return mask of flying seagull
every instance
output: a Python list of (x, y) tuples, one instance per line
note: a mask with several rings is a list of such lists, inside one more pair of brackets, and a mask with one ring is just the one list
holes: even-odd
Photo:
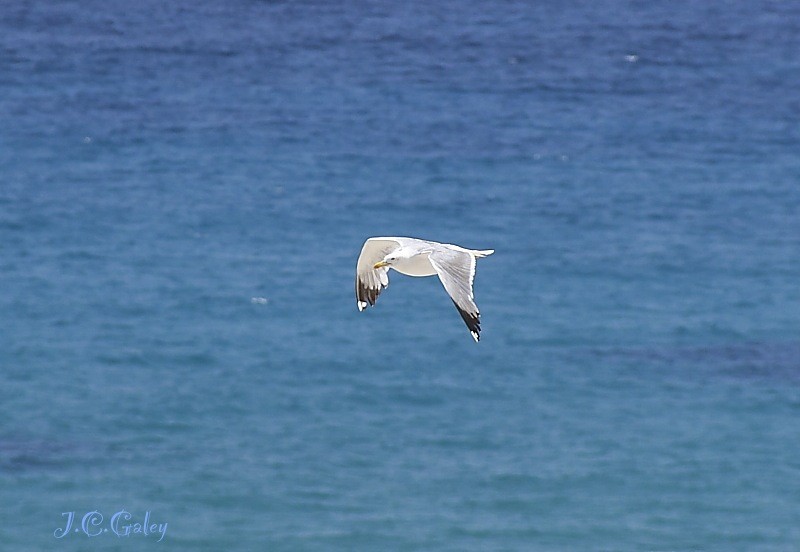
[(379, 295), (388, 285), (388, 271), (392, 268), (405, 275), (420, 277), (438, 275), (445, 289), (448, 293), (476, 342), (480, 340), (480, 315), (473, 296), (473, 284), (477, 258), (484, 257), (492, 254), (495, 250), (472, 250), (453, 245), (406, 237), (373, 237), (366, 240), (363, 246), (358, 260), (355, 287), (358, 310), (362, 311), (368, 306), (374, 305)]

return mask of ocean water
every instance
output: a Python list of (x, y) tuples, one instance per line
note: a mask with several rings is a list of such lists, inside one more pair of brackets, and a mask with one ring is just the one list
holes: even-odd
[[(0, 9), (0, 536), (3, 550), (564, 551), (800, 550), (800, 5), (794, 2), (493, 1), (383, 2), (113, 2), (59, 0), (50, 2), (6, 2)], [(478, 263), (475, 291), (483, 322), (482, 342), (475, 344), (437, 280), (395, 276), (376, 308), (357, 313), (353, 291), (354, 265), (363, 240), (373, 235), (409, 235), (498, 252)]]

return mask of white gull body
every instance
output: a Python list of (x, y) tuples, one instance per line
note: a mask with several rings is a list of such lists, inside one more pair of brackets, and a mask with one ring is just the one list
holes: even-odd
[(388, 272), (390, 268), (408, 276), (421, 277), (438, 275), (443, 285), (466, 324), (475, 342), (480, 340), (480, 314), (473, 295), (473, 284), (476, 266), (476, 259), (491, 255), (495, 250), (471, 250), (456, 245), (405, 237), (374, 237), (368, 239), (363, 246), (358, 260), (356, 274), (356, 298), (359, 311), (375, 304), (378, 296), (389, 285)]

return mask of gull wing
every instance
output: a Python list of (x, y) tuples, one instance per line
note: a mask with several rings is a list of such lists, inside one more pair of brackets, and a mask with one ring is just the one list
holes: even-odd
[(429, 256), (429, 260), (436, 271), (445, 289), (449, 295), (476, 342), (480, 340), (480, 313), (473, 296), (473, 283), (476, 264), (475, 255), (463, 250), (457, 250), (446, 247), (432, 251)]
[(362, 311), (368, 306), (373, 306), (381, 292), (389, 285), (388, 274), (388, 267), (374, 269), (373, 265), (385, 258), (387, 254), (401, 246), (400, 242), (393, 238), (369, 238), (363, 245), (357, 264), (355, 287), (358, 310)]

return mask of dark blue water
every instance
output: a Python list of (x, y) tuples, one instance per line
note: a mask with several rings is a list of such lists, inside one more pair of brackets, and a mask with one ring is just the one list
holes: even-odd
[[(0, 10), (0, 541), (7, 550), (471, 550), (797, 550), (800, 546), (800, 9), (795, 2), (356, 2), (144, 2), (63, 1), (6, 3)], [(479, 263), (475, 294), (483, 316), (483, 340), (476, 346), (437, 280), (395, 277), (376, 308), (358, 314), (353, 293), (355, 262), (363, 240), (373, 235), (410, 235), (498, 252)], [(167, 523), (165, 536), (101, 532), (122, 509), (136, 522)], [(75, 531), (85, 513), (103, 514), (97, 538)], [(70, 533), (57, 539), (67, 511), (77, 516)]]

